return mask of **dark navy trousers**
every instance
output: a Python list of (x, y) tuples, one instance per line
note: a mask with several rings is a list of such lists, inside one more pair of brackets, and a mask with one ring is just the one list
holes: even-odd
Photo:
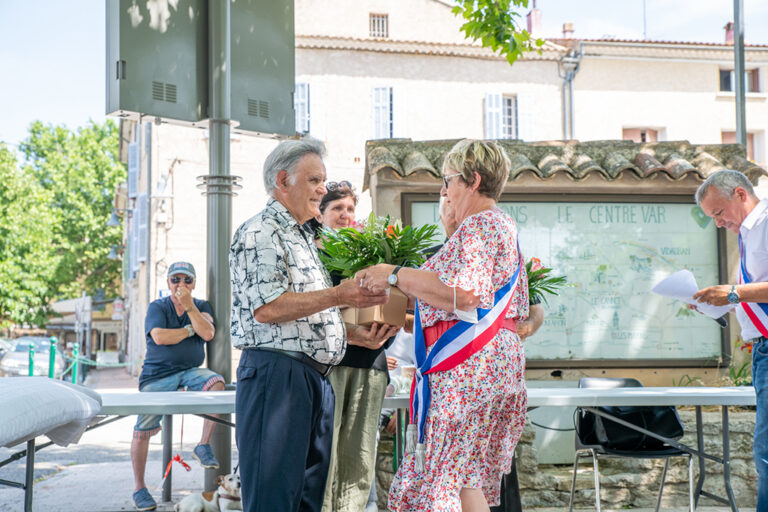
[(246, 349), (242, 353), (237, 374), (236, 409), (236, 441), (239, 453), (243, 510), (247, 512), (321, 512), (329, 465), (333, 431), (334, 395), (330, 382), (318, 372), (298, 361), (277, 353)]

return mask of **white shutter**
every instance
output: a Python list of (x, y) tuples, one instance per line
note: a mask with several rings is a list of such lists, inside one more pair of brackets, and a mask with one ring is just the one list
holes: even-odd
[(310, 132), (310, 89), (308, 83), (297, 83), (295, 89), (294, 98), (295, 116), (295, 126), (296, 132), (302, 134)]
[(327, 125), (326, 123), (327, 119), (325, 84), (317, 83), (311, 83), (311, 93), (309, 96), (309, 132), (311, 136), (322, 141), (327, 140)]
[(392, 87), (376, 87), (372, 89), (372, 120), (373, 122), (372, 139), (387, 139), (393, 137), (393, 131), (392, 120), (393, 115), (392, 108)]
[(130, 245), (130, 269), (131, 273), (137, 272), (139, 267), (138, 257), (138, 223), (139, 209), (137, 205), (135, 205), (132, 211), (131, 227), (129, 235)]
[(408, 137), (407, 126), (407, 102), (405, 88), (406, 87), (400, 86), (392, 88), (392, 92), (393, 124), (392, 130), (394, 138), (404, 138)]
[(485, 101), (485, 133), (484, 137), (487, 139), (498, 139), (502, 137), (502, 98), (501, 94), (486, 94)]
[(148, 237), (148, 209), (149, 203), (147, 193), (143, 193), (138, 196), (137, 201), (138, 220), (137, 224), (138, 230), (137, 239), (137, 262), (143, 262), (147, 261)]
[(529, 142), (535, 140), (534, 121), (534, 100), (532, 94), (522, 93), (517, 94), (517, 106), (518, 128), (517, 139)]
[(128, 146), (128, 198), (135, 198), (138, 191), (138, 185), (140, 165), (140, 147), (138, 142), (131, 142)]

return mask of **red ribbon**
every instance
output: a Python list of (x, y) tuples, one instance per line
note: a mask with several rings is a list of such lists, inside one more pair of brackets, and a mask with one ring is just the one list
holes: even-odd
[(191, 471), (191, 467), (184, 461), (180, 454), (177, 453), (169, 462), (163, 477), (163, 480), (167, 478), (170, 472), (172, 464), (175, 461), (182, 465), (187, 472)]

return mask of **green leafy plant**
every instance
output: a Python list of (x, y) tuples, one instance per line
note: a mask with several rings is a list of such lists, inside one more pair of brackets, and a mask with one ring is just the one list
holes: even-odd
[(385, 263), (407, 267), (417, 267), (425, 261), (423, 251), (431, 246), (433, 238), (437, 232), (437, 225), (428, 224), (417, 228), (410, 226), (401, 226), (399, 222), (392, 224), (389, 217), (376, 217), (372, 212), (367, 221), (354, 227), (342, 228), (337, 231), (326, 229), (321, 232), (323, 250), (320, 255), (327, 269), (338, 272), (345, 278), (353, 277), (359, 270), (381, 263)]
[(454, 15), (463, 18), (464, 22), (459, 29), (468, 37), (475, 41), (480, 40), (482, 45), (503, 56), (512, 64), (527, 51), (536, 50), (540, 53), (545, 41), (541, 39), (533, 39), (530, 33), (522, 27), (521, 16), (522, 10), (528, 6), (528, 0), (459, 0), (452, 9)]
[(553, 269), (543, 266), (538, 258), (531, 258), (526, 264), (526, 270), (528, 277), (528, 283), (529, 299), (531, 303), (547, 302), (545, 294), (558, 295), (558, 291), (568, 282), (566, 276), (554, 276), (550, 275)]

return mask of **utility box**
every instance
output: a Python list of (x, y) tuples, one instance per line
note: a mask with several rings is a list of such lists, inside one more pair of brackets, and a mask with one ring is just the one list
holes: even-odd
[(231, 118), (238, 123), (234, 128), (235, 132), (291, 136), (295, 135), (295, 116), (293, 98), (295, 77), (294, 0), (238, 0), (231, 3), (230, 21), (231, 27)]
[(106, 114), (135, 119), (143, 115), (160, 117), (164, 120), (194, 124), (207, 119), (208, 95), (208, 21), (206, 0), (179, 0), (175, 2), (136, 2), (132, 0), (106, 0)]

